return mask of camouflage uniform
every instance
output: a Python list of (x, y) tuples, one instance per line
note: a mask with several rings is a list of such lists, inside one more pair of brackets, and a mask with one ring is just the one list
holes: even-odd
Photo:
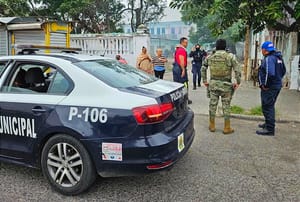
[[(210, 80), (208, 88), (209, 92), (210, 101), (209, 106), (209, 114), (210, 118), (213, 122), (213, 126), (214, 126), (214, 121), (216, 113), (219, 97), (221, 96), (222, 105), (223, 109), (223, 113), (225, 121), (224, 133), (226, 126), (226, 121), (229, 122), (229, 127), (231, 130), (229, 121), (230, 117), (230, 105), (232, 97), (234, 91), (232, 81), (232, 72), (234, 70), (237, 84), (240, 84), (241, 80), (241, 72), (237, 61), (234, 55), (225, 51), (221, 50), (217, 50), (215, 53), (206, 58), (202, 65), (203, 82), (207, 84), (207, 74), (208, 66), (210, 69)], [(214, 132), (215, 128), (213, 127), (212, 130), (210, 131)], [(233, 130), (229, 133), (233, 132)]]

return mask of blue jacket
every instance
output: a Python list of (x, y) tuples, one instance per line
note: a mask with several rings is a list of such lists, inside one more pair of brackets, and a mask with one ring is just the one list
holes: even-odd
[(280, 52), (274, 52), (276, 51), (272, 52), (264, 58), (261, 65), (259, 69), (259, 82), (260, 86), (264, 86), (267, 88), (276, 89), (280, 89), (282, 86), (282, 79), (286, 72), (286, 68)]

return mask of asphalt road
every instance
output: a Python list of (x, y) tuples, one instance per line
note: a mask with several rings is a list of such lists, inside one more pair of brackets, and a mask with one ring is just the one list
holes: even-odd
[(236, 119), (232, 120), (236, 130), (233, 135), (225, 136), (221, 133), (223, 123), (221, 118), (217, 120), (217, 133), (209, 133), (206, 126), (207, 116), (197, 116), (195, 118), (196, 138), (190, 150), (170, 171), (165, 171), (144, 176), (112, 178), (103, 179), (99, 177), (94, 185), (87, 193), (73, 197), (62, 196), (52, 190), (40, 171), (8, 164), (0, 164), (0, 202), (21, 201), (145, 201), (178, 201), (182, 202), (199, 201), (300, 201), (300, 124), (286, 123), (277, 124), (277, 132), (275, 137), (264, 137), (255, 135), (257, 122)]

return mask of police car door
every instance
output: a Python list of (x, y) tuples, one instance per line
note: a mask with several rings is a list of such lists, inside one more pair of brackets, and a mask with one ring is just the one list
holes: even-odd
[(70, 86), (67, 82), (62, 85), (58, 85), (65, 78), (62, 73), (52, 66), (41, 62), (34, 62), (30, 61), (16, 61), (14, 65), (8, 69), (5, 73), (0, 92), (0, 135), (1, 139), (0, 148), (0, 157), (25, 162), (33, 160), (34, 156), (32, 154), (35, 149), (37, 141), (43, 135), (39, 133), (44, 126), (47, 118), (57, 104), (64, 99)]

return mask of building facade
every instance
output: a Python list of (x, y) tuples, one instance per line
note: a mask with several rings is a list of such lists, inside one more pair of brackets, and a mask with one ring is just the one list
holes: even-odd
[[(169, 21), (167, 22), (152, 22), (147, 25), (148, 27), (149, 32), (150, 36), (150, 54), (154, 54), (156, 49), (158, 48), (162, 48), (164, 52), (164, 55), (168, 57), (168, 56), (171, 57), (174, 51), (176, 46), (179, 42), (180, 37), (188, 37), (190, 30), (194, 25), (188, 25), (181, 21)], [(125, 33), (132, 33), (130, 25), (125, 25), (124, 24), (123, 29)], [(190, 47), (192, 46), (190, 43)]]

